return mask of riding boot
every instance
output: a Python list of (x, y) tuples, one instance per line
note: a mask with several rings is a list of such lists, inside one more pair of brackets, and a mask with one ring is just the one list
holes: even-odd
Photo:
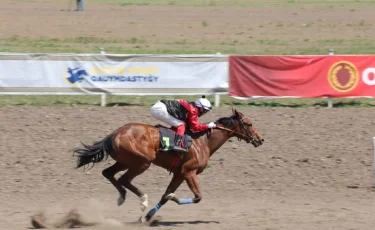
[(184, 152), (188, 152), (188, 151), (183, 145), (182, 140), (182, 136), (180, 135), (176, 135), (175, 140), (175, 144), (173, 148), (174, 151)]

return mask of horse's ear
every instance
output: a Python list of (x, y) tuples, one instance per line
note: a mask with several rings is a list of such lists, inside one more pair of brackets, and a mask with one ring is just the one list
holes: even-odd
[(239, 117), (239, 114), (237, 110), (233, 108), (232, 109), (233, 115), (236, 115), (234, 116)]

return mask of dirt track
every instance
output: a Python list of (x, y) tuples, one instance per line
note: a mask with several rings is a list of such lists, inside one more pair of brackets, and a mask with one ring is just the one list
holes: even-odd
[[(266, 137), (265, 145), (256, 149), (234, 139), (223, 146), (212, 158), (211, 165), (200, 177), (203, 199), (199, 205), (180, 206), (170, 202), (157, 213), (164, 218), (156, 225), (163, 229), (169, 229), (174, 226), (186, 229), (232, 229), (234, 225), (240, 229), (373, 229), (375, 208), (374, 203), (371, 137), (375, 135), (374, 109), (281, 109), (239, 109), (251, 118), (258, 129)], [(116, 224), (129, 225), (141, 215), (138, 198), (129, 193), (126, 203), (120, 207), (116, 206), (117, 193), (101, 174), (101, 170), (110, 165), (112, 160), (96, 165), (89, 173), (73, 169), (75, 165), (71, 150), (82, 141), (90, 143), (101, 138), (121, 125), (134, 121), (148, 121), (152, 124), (157, 124), (145, 108), (134, 107), (107, 108), (0, 108), (1, 120), (1, 145), (0, 164), (2, 183), (0, 190), (0, 229), (26, 229), (30, 227), (30, 216), (46, 209), (50, 221), (65, 214), (76, 206), (87, 221), (98, 221), (104, 224), (86, 229), (117, 229)], [(166, 171), (154, 166), (134, 182), (150, 196), (150, 208), (157, 203), (171, 178)], [(230, 108), (221, 108), (204, 118), (203, 122), (230, 115)], [(185, 184), (177, 191), (178, 196), (189, 198), (192, 194)], [(143, 229), (148, 227), (131, 225), (131, 227)]]

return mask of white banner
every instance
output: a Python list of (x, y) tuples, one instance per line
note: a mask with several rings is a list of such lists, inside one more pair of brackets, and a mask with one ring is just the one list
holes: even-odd
[(0, 91), (9, 91), (13, 88), (29, 89), (32, 91), (49, 88), (70, 89), (73, 91), (91, 91), (96, 88), (102, 91), (125, 92), (129, 89), (145, 92), (149, 89), (154, 89), (153, 92), (162, 92), (166, 89), (207, 89), (205, 91), (219, 88), (228, 83), (228, 62), (224, 61), (215, 61), (215, 58), (208, 58), (206, 62), (203, 57), (198, 58), (203, 61), (186, 60), (186, 58), (180, 61), (178, 58), (172, 58), (160, 57), (154, 60), (148, 56), (148, 61), (137, 61), (137, 58), (127, 61), (114, 61), (110, 60), (102, 61), (73, 60), (69, 61), (61, 60), (4, 60), (0, 60)]

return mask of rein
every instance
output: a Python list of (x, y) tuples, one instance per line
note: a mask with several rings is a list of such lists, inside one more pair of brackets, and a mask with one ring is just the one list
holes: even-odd
[[(216, 126), (216, 129), (224, 130), (230, 132), (230, 136), (231, 135), (234, 133), (238, 135), (239, 135), (245, 139), (245, 140), (249, 138), (252, 139), (253, 139), (253, 136), (252, 135), (250, 136), (245, 135), (241, 133), (235, 131), (224, 127), (218, 126)], [(240, 140), (242, 139), (238, 138), (239, 141), (242, 141)]]

